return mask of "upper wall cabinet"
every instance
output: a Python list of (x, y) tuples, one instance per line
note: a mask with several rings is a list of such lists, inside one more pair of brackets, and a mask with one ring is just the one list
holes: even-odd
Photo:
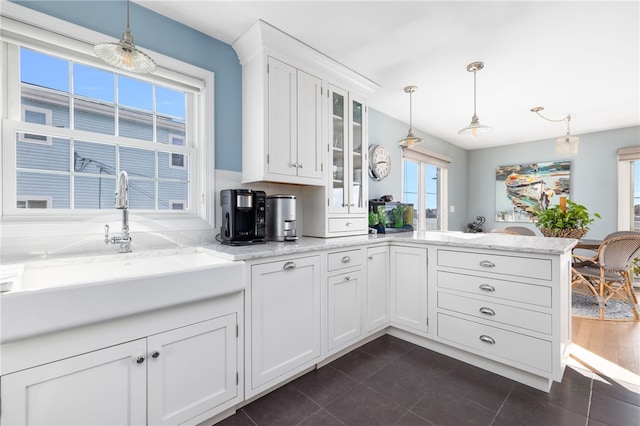
[(330, 117), (328, 93), (328, 81), (364, 98), (378, 88), (376, 84), (330, 58), (263, 21), (256, 21), (232, 46), (236, 51), (243, 68), (243, 179), (244, 183), (264, 181), (299, 184), (325, 187), (334, 169), (329, 157), (331, 147), (328, 121)]

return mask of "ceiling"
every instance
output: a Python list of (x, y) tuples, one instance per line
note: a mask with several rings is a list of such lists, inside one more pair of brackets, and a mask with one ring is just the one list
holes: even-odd
[[(415, 85), (419, 88), (413, 95), (413, 127), (466, 149), (477, 149), (560, 137), (566, 132), (566, 123), (545, 121), (530, 111), (533, 106), (545, 106), (544, 114), (553, 119), (561, 119), (571, 113), (571, 134), (579, 134), (640, 125), (640, 4), (636, 1), (570, 1), (564, 2), (518, 1), (286, 1), (149, 0), (134, 0), (138, 4), (185, 24), (224, 42), (231, 44), (259, 18), (265, 21), (379, 84), (380, 88), (366, 100), (370, 106), (409, 125), (409, 95), (404, 92), (404, 86)], [(473, 74), (465, 69), (473, 61), (485, 62), (484, 69), (477, 72), (477, 113), (482, 123), (493, 127), (493, 132), (475, 137), (457, 135), (458, 130), (468, 125), (473, 114)]]

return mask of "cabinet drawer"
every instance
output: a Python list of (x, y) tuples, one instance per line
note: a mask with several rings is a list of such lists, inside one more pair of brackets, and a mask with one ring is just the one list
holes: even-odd
[(368, 233), (368, 221), (366, 217), (358, 217), (356, 218), (329, 218), (329, 231), (330, 233), (363, 231), (363, 233)]
[(438, 266), (452, 267), (477, 271), (547, 280), (552, 280), (552, 269), (551, 260), (505, 255), (498, 255), (466, 252), (445, 250), (438, 250)]
[(442, 292), (438, 292), (438, 307), (495, 322), (510, 325), (521, 328), (547, 334), (551, 334), (552, 328), (551, 322), (552, 316), (549, 314), (523, 309), (497, 303), (484, 301), (460, 296)]
[(333, 271), (346, 268), (358, 266), (362, 265), (363, 261), (363, 254), (361, 249), (355, 249), (357, 250), (352, 250), (330, 253), (328, 255), (328, 271)]
[(488, 297), (512, 301), (547, 307), (552, 307), (552, 291), (551, 287), (520, 283), (518, 282), (495, 279), (477, 276), (438, 271), (437, 276), (437, 286), (441, 288), (463, 291), (471, 294), (487, 296)]
[(490, 358), (500, 358), (547, 372), (552, 372), (552, 342), (512, 332), (439, 313), (437, 325), (437, 334), (439, 338), (470, 348), (472, 352), (484, 353)]

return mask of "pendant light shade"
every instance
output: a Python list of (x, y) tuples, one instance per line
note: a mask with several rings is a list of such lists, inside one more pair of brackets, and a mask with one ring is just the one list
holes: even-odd
[(409, 93), (410, 99), (410, 123), (409, 130), (407, 136), (403, 139), (399, 141), (399, 145), (405, 147), (413, 147), (414, 145), (422, 143), (423, 139), (417, 137), (413, 134), (412, 121), (412, 94), (417, 90), (417, 86), (406, 86), (404, 89), (405, 93)]
[(476, 136), (483, 133), (487, 133), (492, 131), (491, 127), (481, 124), (478, 117), (476, 113), (476, 72), (480, 70), (484, 67), (484, 62), (472, 62), (467, 67), (467, 71), (473, 72), (474, 76), (474, 113), (471, 121), (469, 125), (459, 131), (458, 134), (463, 135)]
[(555, 122), (567, 121), (567, 128), (566, 135), (556, 139), (556, 147), (555, 145), (556, 154), (560, 156), (577, 156), (579, 145), (579, 137), (570, 135), (570, 122), (573, 117), (570, 113), (565, 117), (561, 119), (551, 119), (544, 116), (539, 112), (545, 108), (541, 106), (531, 108), (531, 111), (535, 113), (542, 118), (548, 121)]
[(122, 39), (118, 42), (107, 42), (96, 44), (94, 50), (97, 56), (108, 64), (127, 71), (138, 73), (153, 73), (156, 69), (156, 64), (154, 60), (135, 46), (129, 25), (129, 0), (127, 0), (127, 24), (126, 29), (122, 36)]

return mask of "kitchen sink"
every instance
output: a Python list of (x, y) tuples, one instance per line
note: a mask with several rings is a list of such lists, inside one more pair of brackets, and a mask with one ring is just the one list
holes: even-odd
[(14, 271), (12, 287), (3, 285), (11, 290), (0, 294), (0, 343), (7, 342), (117, 318), (242, 291), (244, 287), (243, 262), (236, 262), (221, 258), (203, 249), (145, 251), (123, 254), (94, 256), (31, 262), (11, 267)]

